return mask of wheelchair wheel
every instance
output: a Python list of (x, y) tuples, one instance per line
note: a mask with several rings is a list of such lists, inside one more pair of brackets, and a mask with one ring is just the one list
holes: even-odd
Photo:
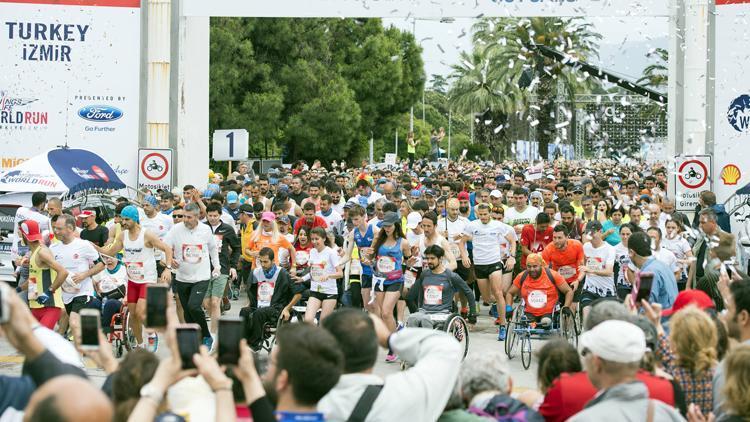
[(115, 338), (112, 344), (114, 355), (116, 358), (120, 358), (123, 356), (124, 352), (124, 348), (123, 343), (119, 338)]
[(129, 351), (135, 350), (139, 345), (132, 328), (131, 314), (130, 312), (126, 312), (123, 325), (122, 334), (122, 340), (125, 345), (126, 350)]
[(520, 341), (521, 351), (520, 349), (521, 358), (524, 369), (529, 369), (531, 362), (531, 356), (532, 352), (531, 345), (531, 339), (528, 333), (520, 336)]
[(506, 333), (506, 337), (504, 343), (505, 352), (508, 358), (511, 359), (513, 358), (514, 349), (517, 344), (519, 339), (517, 334), (515, 330), (519, 327), (520, 317), (519, 307), (518, 306), (514, 309), (511, 319), (507, 322)]
[(577, 328), (576, 319), (574, 315), (568, 308), (562, 310), (561, 315), (560, 327), (562, 336), (572, 345), (577, 348), (578, 342), (578, 335)]
[(469, 347), (468, 328), (464, 319), (458, 314), (452, 314), (448, 319), (446, 324), (444, 325), (445, 331), (456, 339), (460, 343), (463, 350), (463, 359), (467, 356)]

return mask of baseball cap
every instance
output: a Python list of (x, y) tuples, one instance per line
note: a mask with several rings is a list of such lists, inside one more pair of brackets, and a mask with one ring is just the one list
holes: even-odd
[(416, 198), (420, 197), (421, 196), (421, 192), (417, 189), (413, 189), (410, 193), (411, 197)]
[(701, 290), (692, 289), (682, 291), (677, 295), (673, 304), (672, 308), (664, 310), (662, 313), (663, 316), (669, 316), (689, 305), (694, 305), (702, 310), (711, 309), (715, 307), (714, 303), (708, 295)]
[(288, 216), (284, 215), (283, 215), (276, 220), (280, 223), (287, 224), (291, 223), (290, 222), (290, 220)]
[(356, 204), (350, 201), (348, 201), (343, 205), (343, 209), (349, 209), (353, 208)]
[(253, 216), (253, 206), (247, 203), (243, 204), (242, 204), (239, 209), (241, 213), (247, 214), (251, 216)]
[(430, 196), (434, 197), (435, 195), (435, 191), (431, 189), (426, 189), (424, 193), (426, 196)]
[(90, 217), (94, 217), (96, 216), (96, 212), (93, 210), (82, 210), (77, 216), (77, 217), (82, 219)]
[(267, 221), (271, 222), (275, 221), (276, 217), (274, 213), (269, 211), (265, 211), (267, 212), (263, 212), (261, 216), (261, 221)]
[(637, 362), (641, 360), (646, 351), (646, 343), (644, 331), (633, 323), (619, 320), (607, 320), (597, 325), (590, 330), (583, 333), (580, 338), (580, 343), (583, 349), (587, 349), (592, 353), (607, 361), (623, 363), (628, 363)]
[(227, 204), (235, 204), (239, 202), (238, 194), (236, 192), (232, 191), (231, 191), (227, 193), (226, 200)]
[(202, 198), (205, 199), (209, 199), (214, 195), (215, 191), (211, 189), (205, 189), (202, 193)]
[(499, 190), (495, 189), (490, 192), (490, 197), (501, 198), (502, 198), (502, 194)]
[(470, 198), (469, 192), (463, 191), (459, 193), (457, 197), (460, 200), (469, 200)]
[(535, 191), (531, 193), (530, 196), (531, 199), (535, 198), (539, 199), (543, 199), (543, 197), (542, 193), (538, 191)]
[(415, 229), (420, 223), (422, 219), (422, 215), (417, 212), (410, 212), (407, 216), (407, 222), (406, 227), (409, 229)]
[(638, 255), (644, 257), (651, 256), (652, 253), (651, 248), (651, 238), (644, 232), (636, 232), (631, 235), (628, 241), (628, 248), (634, 251)]
[[(602, 225), (599, 221), (593, 220), (595, 221), (590, 221), (586, 224), (585, 231), (588, 232), (593, 232), (597, 231), (597, 232), (602, 230)], [(541, 194), (542, 193), (538, 194), (541, 195)]]
[(38, 222), (31, 220), (24, 220), (20, 225), (20, 230), (27, 241), (42, 241), (42, 236)]
[(397, 213), (392, 211), (388, 211), (390, 212), (386, 212), (382, 221), (381, 223), (381, 227), (392, 226), (397, 223), (400, 219)]
[(582, 187), (583, 186), (577, 185), (573, 188), (572, 192), (575, 193), (583, 193), (584, 191)]

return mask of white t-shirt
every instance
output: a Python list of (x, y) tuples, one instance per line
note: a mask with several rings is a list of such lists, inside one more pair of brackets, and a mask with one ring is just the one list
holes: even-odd
[(508, 242), (506, 237), (509, 233), (515, 236), (513, 228), (506, 224), (492, 219), (488, 224), (484, 224), (479, 220), (475, 220), (466, 225), (464, 229), (464, 233), (472, 236), (474, 265), (488, 265), (500, 262), (508, 251)]
[[(141, 226), (150, 232), (156, 234), (160, 240), (163, 240), (169, 231), (174, 225), (171, 215), (161, 214), (163, 213), (157, 213), (154, 218), (150, 218), (147, 216), (141, 220)], [(157, 261), (165, 259), (165, 254), (160, 250), (154, 247), (154, 254)]]
[[(677, 234), (674, 239), (670, 239), (665, 236), (661, 241), (661, 247), (668, 250), (674, 254), (677, 260), (682, 260), (686, 258), (687, 254), (691, 249), (689, 242), (683, 237)], [(678, 262), (678, 268), (682, 269), (683, 265)]]
[(330, 247), (325, 247), (321, 252), (314, 248), (309, 251), (311, 284), (310, 291), (328, 294), (337, 294), (338, 291), (335, 279), (329, 279), (322, 281), (323, 276), (336, 273), (336, 265), (338, 265), (339, 257), (337, 253)]
[(363, 196), (358, 194), (349, 200), (365, 207), (368, 205), (373, 203), (384, 196), (375, 191), (371, 191), (370, 196)]
[(616, 276), (617, 280), (616, 285), (619, 286), (630, 287), (630, 285), (627, 281), (625, 277), (626, 272), (631, 263), (628, 248), (626, 247), (620, 241), (615, 247), (615, 258), (617, 263), (619, 263), (619, 272)]
[(458, 234), (463, 234), (465, 228), (470, 222), (466, 217), (460, 216), (454, 221), (444, 218), (439, 218), (437, 225), (436, 230), (441, 233), (445, 232), (447, 223), (447, 231), (448, 235), (447, 239), (449, 243), (454, 256), (457, 260), (461, 259), (459, 247), (459, 241), (454, 240), (454, 236)]
[(125, 286), (128, 282), (126, 268), (124, 265), (120, 265), (114, 273), (110, 273), (109, 269), (104, 270), (92, 277), (94, 281), (98, 286), (100, 291), (104, 293), (110, 292), (121, 286)]
[(319, 216), (326, 221), (327, 227), (333, 227), (337, 224), (342, 220), (342, 216), (336, 211), (335, 210), (331, 210), (331, 212), (328, 216), (324, 216), (321, 211), (317, 211), (316, 215)]
[(662, 246), (657, 251), (652, 251), (652, 255), (659, 261), (663, 263), (668, 266), (673, 273), (680, 269), (676, 256), (669, 250)]
[(172, 247), (174, 259), (178, 264), (176, 279), (181, 282), (194, 283), (211, 279), (211, 262), (216, 269), (220, 268), (216, 239), (209, 226), (205, 224), (198, 224), (194, 229), (190, 230), (182, 223), (177, 223), (163, 240)]
[(519, 212), (513, 207), (508, 208), (505, 212), (504, 222), (512, 227), (519, 225), (534, 224), (537, 215), (540, 211), (536, 207), (528, 206), (523, 212)]
[(409, 244), (409, 247), (412, 248), (416, 246), (420, 248), (420, 253), (415, 254), (415, 259), (414, 268), (420, 268), (423, 264), (422, 253), (421, 253), (424, 249), (424, 234), (417, 234), (412, 231), (407, 231), (406, 238)]
[[(71, 275), (84, 272), (89, 270), (99, 258), (99, 254), (89, 242), (75, 237), (70, 243), (66, 245), (62, 241), (54, 243), (49, 247), (54, 256), (55, 261), (59, 262)], [(90, 277), (83, 280), (76, 286), (70, 286), (67, 282), (63, 284), (62, 291), (62, 296), (64, 304), (69, 304), (75, 297), (82, 296), (94, 296), (94, 287)]]
[[(584, 244), (585, 265), (590, 269), (602, 271), (608, 266), (614, 265), (615, 255), (615, 248), (604, 241), (598, 249), (594, 247), (590, 241)], [(614, 280), (613, 276), (603, 276), (587, 273), (585, 279), (585, 284), (584, 289), (601, 297), (611, 296), (615, 296)]]

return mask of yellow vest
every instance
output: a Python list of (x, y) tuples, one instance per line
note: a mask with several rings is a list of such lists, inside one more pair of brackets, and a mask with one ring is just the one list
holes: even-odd
[(242, 257), (246, 262), (252, 262), (253, 258), (246, 252), (249, 247), (250, 240), (252, 236), (253, 232), (253, 224), (254, 220), (248, 223), (243, 230), (240, 231), (242, 252)]
[[(35, 290), (37, 296), (45, 292), (50, 288), (57, 276), (56, 270), (49, 268), (43, 268), (38, 265), (36, 259), (41, 247), (38, 247), (32, 254), (29, 261), (29, 289), (31, 294)], [(36, 299), (29, 299), (29, 304), (30, 308), (35, 309), (49, 307), (53, 307), (64, 308), (62, 297), (62, 289), (57, 289), (50, 300), (44, 305), (40, 304)]]

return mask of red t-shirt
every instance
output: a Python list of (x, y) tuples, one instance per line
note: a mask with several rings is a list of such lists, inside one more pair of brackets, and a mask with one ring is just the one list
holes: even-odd
[(568, 239), (565, 249), (561, 251), (552, 243), (546, 246), (542, 254), (543, 259), (554, 270), (559, 272), (565, 279), (568, 283), (572, 283), (576, 281), (579, 275), (579, 266), (583, 265), (584, 259), (583, 245), (577, 240)]
[[(529, 249), (533, 253), (539, 253), (543, 251), (546, 246), (552, 242), (553, 232), (553, 228), (550, 224), (544, 232), (537, 231), (534, 225), (529, 224), (524, 226), (521, 233), (521, 243)], [(521, 267), (525, 269), (526, 263), (526, 255), (522, 255), (521, 263)]]
[(295, 236), (301, 227), (308, 226), (311, 228), (321, 227), (322, 228), (327, 228), (327, 224), (325, 220), (321, 217), (316, 215), (313, 220), (313, 224), (311, 224), (307, 221), (305, 217), (299, 218), (295, 223), (293, 232)]
[(520, 273), (513, 281), (514, 286), (520, 289), (521, 295), (524, 299), (525, 303), (525, 311), (530, 314), (536, 316), (541, 316), (551, 314), (558, 300), (559, 295), (557, 286), (565, 285), (566, 281), (558, 272), (550, 271), (555, 281), (549, 281), (546, 269), (542, 269), (539, 279), (534, 279), (528, 274), (522, 285), (519, 283), (525, 272)]
[[(554, 381), (547, 392), (538, 412), (543, 416), (546, 422), (563, 422), (582, 410), (586, 404), (596, 395), (597, 391), (590, 381), (585, 371), (575, 373), (564, 373)], [(639, 371), (636, 378), (647, 386), (650, 398), (659, 400), (671, 406), (676, 406), (675, 387), (669, 380), (656, 376), (644, 371)], [(679, 404), (679, 409), (684, 410), (684, 402)]]

